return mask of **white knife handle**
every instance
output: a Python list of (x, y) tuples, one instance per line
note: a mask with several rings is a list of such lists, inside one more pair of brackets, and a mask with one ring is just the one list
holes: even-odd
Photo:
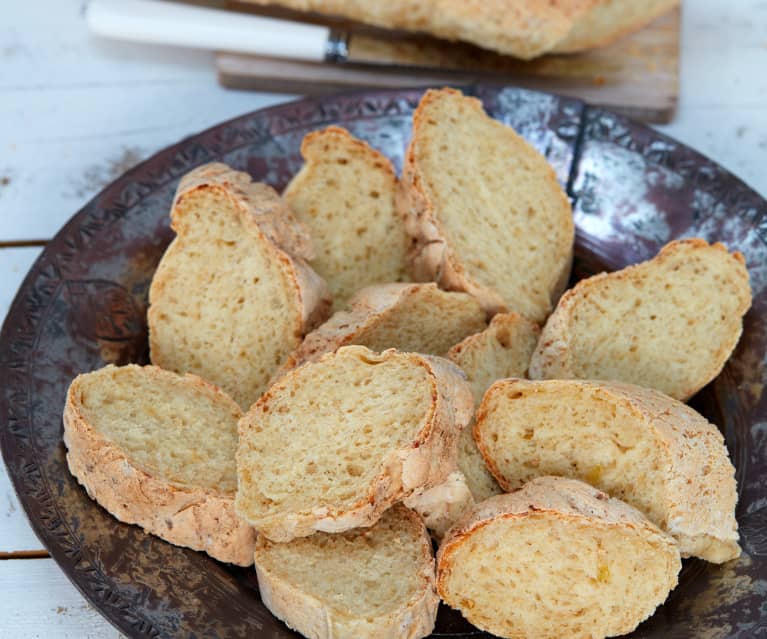
[(91, 0), (86, 9), (86, 22), (92, 32), (101, 36), (131, 41), (225, 51), (310, 61), (323, 61), (326, 56), (330, 33), (330, 28), (227, 11), (156, 0)]

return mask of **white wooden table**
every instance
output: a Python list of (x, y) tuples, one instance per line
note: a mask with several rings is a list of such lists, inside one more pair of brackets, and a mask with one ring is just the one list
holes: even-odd
[[(83, 0), (58, 0), (45, 3), (13, 2), (5, 9), (0, 27), (0, 321), (4, 317), (17, 288), (47, 239), (51, 238), (65, 221), (113, 178), (166, 145), (235, 115), (285, 100), (287, 96), (234, 92), (216, 86), (211, 54), (109, 43), (89, 38), (82, 19)], [(767, 196), (767, 4), (762, 0), (687, 0), (684, 12), (682, 98), (677, 120), (663, 130), (714, 158)], [(3, 468), (0, 464), (0, 637), (7, 639), (34, 637), (80, 638), (121, 636), (96, 613), (68, 582), (31, 531)]]

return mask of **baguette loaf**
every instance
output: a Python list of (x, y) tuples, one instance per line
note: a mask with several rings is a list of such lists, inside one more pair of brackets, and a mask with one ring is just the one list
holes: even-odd
[(261, 535), (256, 545), (255, 562), (261, 598), (268, 609), (289, 626), (310, 639), (417, 639), (428, 636), (433, 630), (439, 602), (434, 585), (435, 574), (434, 560), (428, 536), (419, 517), (401, 505), (394, 505), (371, 527), (351, 530), (337, 534), (320, 533), (286, 543), (273, 543)]
[(330, 127), (310, 133), (304, 138), (301, 149), (306, 164), (285, 189), (284, 196), (297, 218), (309, 228), (317, 255), (311, 265), (329, 284), (334, 300), (334, 311), (344, 308), (351, 295), (361, 288), (375, 284), (409, 280), (406, 262), (408, 238), (395, 206), (397, 179), (390, 161), (380, 153), (339, 127)]
[(310, 361), (315, 361), (325, 353), (334, 351), (344, 345), (361, 345), (378, 352), (391, 348), (406, 352), (415, 352), (444, 356), (450, 347), (467, 335), (484, 329), (486, 325), (484, 313), (475, 299), (466, 294), (441, 291), (434, 283), (418, 284), (402, 284), (373, 285), (360, 291), (350, 300), (350, 311), (338, 311), (326, 322), (307, 336), (299, 348), (290, 357), (280, 373)]
[(472, 396), (461, 371), (447, 360), (391, 350), (378, 354), (360, 346), (349, 346), (290, 372), (275, 383), (240, 421), (237, 457), (238, 481), (236, 508), (239, 515), (272, 541), (287, 541), (319, 531), (337, 532), (373, 524), (387, 508), (423, 487), (428, 488), (443, 482), (455, 467), (457, 439), (472, 415)]
[(502, 637), (517, 639), (599, 639), (631, 632), (661, 604), (676, 585), (681, 563), (677, 545), (633, 508), (581, 482), (557, 477), (545, 477), (534, 480), (515, 493), (497, 496), (478, 505), (449, 532), (437, 554), (437, 588), (442, 599), (478, 628)]
[(596, 379), (621, 381), (659, 390), (680, 401), (688, 399), (719, 374), (736, 345), (742, 331), (743, 317), (751, 304), (749, 277), (743, 256), (738, 252), (730, 254), (721, 243), (710, 245), (700, 238), (670, 242), (654, 259), (610, 274), (603, 273), (582, 281), (565, 294), (545, 326), (530, 365), (530, 377), (536, 379)]
[(129, 365), (121, 368), (111, 366), (76, 377), (68, 389), (64, 414), (64, 439), (69, 469), (93, 499), (120, 521), (133, 524), (174, 544), (204, 551), (218, 560), (244, 566), (252, 564), (255, 536), (252, 528), (234, 514), (234, 497), (236, 486), (235, 453), (237, 441), (237, 423), (242, 413), (236, 403), (218, 388), (193, 375), (180, 376), (152, 366)]
[(478, 412), (474, 435), (491, 471), (505, 490), (514, 490), (533, 478), (544, 475), (560, 475), (584, 480), (639, 509), (653, 522), (678, 540), (682, 557), (695, 556), (718, 563), (737, 558), (740, 552), (735, 511), (737, 492), (733, 466), (719, 430), (691, 408), (656, 391), (619, 383), (590, 382), (557, 380), (539, 382), (503, 379), (490, 388)]
[(248, 174), (233, 171), (222, 164), (209, 164), (196, 169), (181, 179), (171, 213), (171, 224), (177, 235), (161, 260), (150, 287), (148, 321), (152, 363), (180, 373), (193, 372), (221, 386), (245, 409), (260, 396), (274, 372), (300, 343), (303, 335), (326, 318), (331, 305), (327, 286), (304, 261), (313, 255), (308, 237), (275, 192), (267, 185), (252, 183)]
[(464, 291), (474, 295), (490, 316), (498, 312), (513, 310), (541, 323), (550, 312), (567, 283), (572, 261), (574, 226), (570, 204), (546, 159), (510, 128), (486, 115), (479, 100), (466, 97), (452, 89), (426, 91), (413, 117), (413, 135), (406, 156), (398, 197), (398, 206), (412, 239), (411, 266), (415, 280), (435, 280), (443, 289)]
[[(539, 327), (516, 313), (496, 315), (486, 330), (466, 338), (449, 351), (448, 358), (458, 365), (466, 374), (475, 399), (475, 406), (479, 406), (486, 390), (498, 379), (526, 376), (529, 363), (540, 333)], [(487, 468), (486, 464), (474, 441), (473, 428), (466, 428), (461, 436), (458, 455), (458, 467), (465, 477), (472, 495), (478, 503), (502, 491)]]

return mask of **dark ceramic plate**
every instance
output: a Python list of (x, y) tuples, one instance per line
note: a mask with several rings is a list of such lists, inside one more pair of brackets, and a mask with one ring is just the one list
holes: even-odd
[[(114, 182), (73, 218), (50, 243), (28, 274), (8, 315), (0, 340), (0, 436), (7, 469), (35, 531), (69, 578), (105, 617), (130, 637), (202, 637), (279, 639), (297, 636), (270, 615), (260, 602), (254, 571), (233, 568), (144, 534), (139, 528), (118, 523), (87, 497), (66, 470), (61, 415), (66, 388), (74, 375), (111, 363), (147, 362), (146, 314), (148, 282), (170, 238), (168, 211), (179, 177), (197, 165), (214, 160), (223, 161), (281, 189), (300, 166), (299, 145), (306, 132), (330, 124), (341, 124), (382, 150), (399, 166), (409, 134), (410, 121), (420, 90), (373, 92), (295, 102), (240, 117), (166, 149)], [(548, 157), (573, 200), (578, 233), (576, 276), (614, 269), (651, 257), (670, 239), (693, 235), (721, 241), (746, 255), (755, 299), (739, 347), (718, 379), (696, 397), (695, 406), (723, 429), (737, 472), (741, 500), (737, 511), (744, 551), (741, 558), (722, 567), (687, 560), (678, 586), (663, 607), (632, 636), (646, 638), (767, 636), (767, 404), (764, 393), (767, 340), (767, 202), (722, 168), (670, 139), (613, 114), (572, 100), (511, 88), (473, 87), (467, 90), (480, 98), (491, 115), (513, 126)], [(443, 606), (434, 636), (462, 638), (483, 635)]]

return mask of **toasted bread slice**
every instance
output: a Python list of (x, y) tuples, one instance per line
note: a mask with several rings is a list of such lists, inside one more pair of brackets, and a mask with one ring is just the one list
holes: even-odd
[(609, 45), (628, 34), (640, 29), (679, 4), (681, 0), (645, 0), (641, 2), (634, 0), (599, 0), (587, 11), (582, 12), (574, 21), (568, 35), (553, 48), (552, 53), (572, 53)]
[(411, 269), (416, 280), (435, 280), (443, 289), (464, 291), (476, 296), (488, 314), (514, 310), (537, 322), (543, 322), (564, 290), (571, 269), (574, 235), (574, 225), (570, 203), (546, 159), (510, 128), (486, 115), (479, 100), (467, 97), (452, 89), (426, 91), (413, 117), (413, 136), (407, 152), (398, 198), (398, 206), (413, 241)]
[(304, 229), (295, 221), (277, 194), (267, 185), (252, 183), (248, 174), (236, 172), (221, 164), (211, 164), (196, 169), (181, 179), (171, 213), (171, 225), (177, 234), (159, 264), (149, 292), (149, 337), (152, 363), (172, 371), (196, 373), (222, 387), (245, 409), (260, 396), (274, 372), (300, 343), (304, 335), (327, 317), (331, 305), (327, 286), (304, 261), (312, 256), (310, 243)]
[(461, 471), (456, 470), (449, 475), (445, 482), (428, 489), (419, 489), (410, 497), (402, 502), (420, 515), (435, 539), (440, 540), (456, 521), (462, 517), (475, 503), (474, 498), (464, 475)]
[(238, 481), (236, 508), (239, 515), (272, 541), (287, 541), (319, 531), (336, 532), (373, 524), (387, 508), (423, 487), (432, 487), (444, 481), (455, 466), (457, 438), (472, 416), (472, 396), (461, 371), (447, 360), (391, 350), (378, 354), (360, 346), (348, 346), (288, 373), (269, 389), (240, 421), (237, 457)]
[[(458, 365), (466, 374), (474, 396), (476, 407), (480, 404), (485, 392), (496, 380), (512, 377), (525, 377), (531, 357), (540, 335), (540, 327), (516, 313), (497, 314), (486, 330), (466, 338), (449, 351), (448, 358)], [(458, 467), (465, 476), (468, 486), (475, 500), (480, 502), (502, 491), (489, 471), (474, 441), (472, 428), (467, 428), (462, 432), (458, 455)]]
[(678, 400), (686, 400), (717, 376), (737, 344), (742, 331), (743, 317), (751, 304), (749, 276), (741, 253), (730, 254), (725, 246), (719, 243), (711, 245), (699, 238), (668, 243), (652, 260), (609, 274), (603, 273), (580, 282), (563, 296), (556, 310), (546, 323), (530, 366), (530, 377), (536, 379), (585, 379), (616, 380), (656, 389)]
[(437, 584), (440, 597), (477, 627), (498, 636), (516, 639), (599, 639), (631, 632), (640, 622), (650, 616), (676, 585), (681, 565), (679, 551), (673, 539), (658, 529), (636, 510), (579, 481), (556, 477), (536, 479), (517, 492), (494, 497), (478, 505), (448, 533), (437, 554)]
[(302, 344), (288, 359), (281, 373), (310, 361), (315, 361), (325, 353), (334, 351), (344, 345), (363, 345), (377, 352), (392, 348), (405, 352), (414, 352), (444, 356), (453, 345), (467, 335), (483, 330), (486, 326), (485, 315), (476, 300), (468, 294), (441, 291), (434, 283), (414, 284), (403, 283), (372, 286), (359, 291), (350, 301), (350, 311), (338, 311), (330, 319), (308, 335)]
[(120, 521), (139, 525), (146, 531), (177, 545), (204, 551), (222, 561), (244, 566), (252, 564), (255, 538), (253, 529), (234, 514), (234, 498), (236, 487), (235, 453), (237, 441), (237, 423), (242, 413), (236, 403), (221, 390), (193, 375), (182, 376), (151, 366), (128, 365), (123, 367), (110, 366), (75, 378), (68, 390), (63, 419), (69, 469), (93, 499)]
[(542, 381), (502, 380), (492, 386), (481, 405), (474, 430), (476, 439), (491, 471), (505, 490), (515, 490), (534, 477), (545, 475), (559, 475), (583, 480), (634, 506), (678, 541), (683, 556), (695, 556), (718, 563), (739, 557), (737, 524), (734, 513), (737, 500), (735, 473), (720, 431), (691, 408), (656, 391), (625, 384), (563, 380)]
[(311, 265), (329, 284), (334, 300), (334, 311), (344, 308), (349, 298), (358, 290), (369, 285), (409, 280), (406, 257), (408, 238), (395, 206), (397, 179), (390, 161), (380, 153), (342, 129), (334, 126), (307, 134), (300, 149), (306, 163), (285, 190), (284, 196), (294, 213), (310, 230), (317, 254)]
[(433, 630), (439, 602), (435, 589), (435, 566), (429, 538), (419, 517), (400, 504), (385, 512), (373, 527), (353, 529), (339, 534), (320, 533), (286, 543), (273, 543), (261, 535), (256, 545), (255, 564), (262, 601), (274, 615), (309, 639), (417, 639), (428, 636)]

